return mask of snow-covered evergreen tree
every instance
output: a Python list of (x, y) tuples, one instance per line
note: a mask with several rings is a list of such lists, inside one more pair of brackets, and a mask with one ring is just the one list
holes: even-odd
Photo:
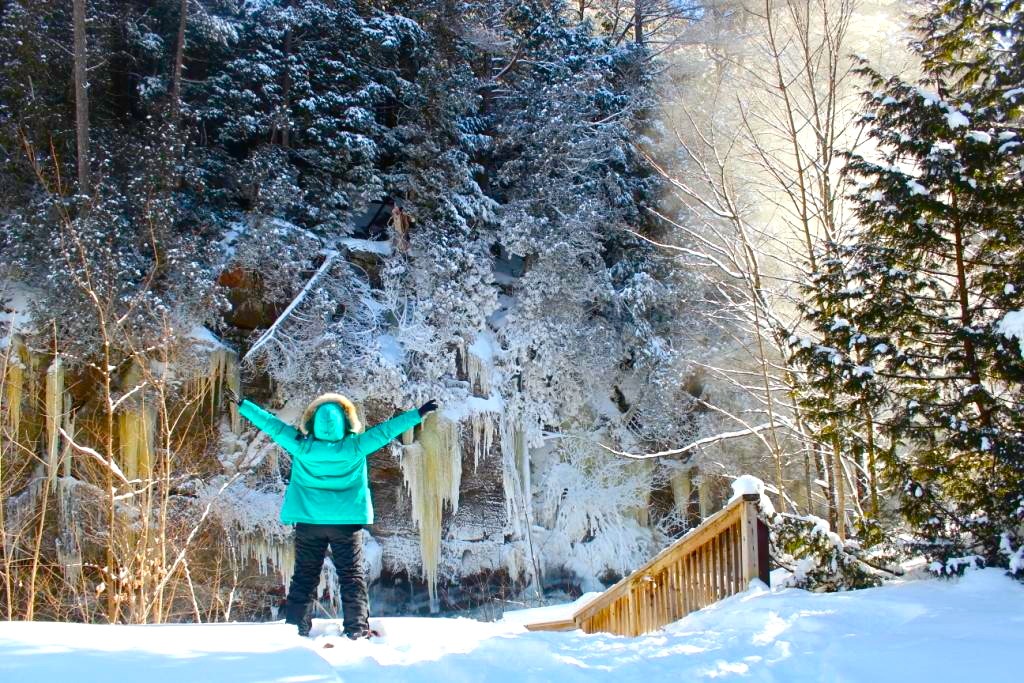
[(869, 88), (863, 126), (877, 145), (877, 155), (852, 155), (847, 170), (856, 187), (853, 198), (860, 223), (848, 269), (854, 287), (845, 296), (849, 314), (846, 354), (855, 355), (865, 374), (884, 378), (890, 412), (883, 427), (892, 446), (885, 450), (886, 477), (900, 488), (903, 513), (946, 571), (957, 568), (956, 555), (979, 554), (989, 563), (1004, 564), (1020, 545), (1024, 464), (1024, 420), (1022, 416), (1024, 358), (1018, 345), (1024, 241), (1020, 108), (1024, 98), (1020, 40), (1024, 26), (1024, 8), (1016, 1), (945, 0), (929, 3), (916, 46), (926, 77), (917, 84), (882, 75), (865, 62), (860, 66)]

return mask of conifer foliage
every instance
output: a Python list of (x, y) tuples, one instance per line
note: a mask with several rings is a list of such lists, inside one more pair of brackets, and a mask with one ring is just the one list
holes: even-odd
[(1017, 320), (1024, 305), (1024, 208), (1021, 106), (1024, 100), (1022, 61), (1024, 5), (1017, 1), (942, 0), (930, 3), (915, 44), (926, 74), (916, 84), (881, 74), (865, 61), (859, 67), (869, 89), (862, 123), (876, 150), (849, 156), (846, 172), (853, 186), (852, 202), (860, 227), (851, 244), (835, 247), (835, 262), (844, 276), (818, 280), (829, 311), (817, 311), (816, 325), (832, 337), (832, 353), (818, 354), (817, 368), (854, 407), (865, 401), (872, 416), (867, 428), (879, 448), (885, 479), (897, 488), (902, 512), (942, 571), (952, 571), (963, 564), (956, 557), (973, 555), (1020, 573), (1021, 522), (1024, 518), (1024, 364)]

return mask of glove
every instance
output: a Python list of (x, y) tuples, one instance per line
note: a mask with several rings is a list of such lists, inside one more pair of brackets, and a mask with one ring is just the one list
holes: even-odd
[(243, 399), (238, 396), (231, 388), (225, 386), (223, 389), (223, 393), (229, 400), (237, 405), (241, 405)]
[(436, 400), (432, 399), (421, 406), (418, 410), (418, 412), (421, 418), (425, 417), (428, 414), (437, 410), (438, 406)]

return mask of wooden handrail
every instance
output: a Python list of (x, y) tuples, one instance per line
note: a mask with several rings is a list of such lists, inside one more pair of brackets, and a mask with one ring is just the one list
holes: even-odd
[(575, 613), (572, 618), (528, 625), (529, 630), (567, 630), (578, 628), (588, 633), (603, 632), (634, 636), (655, 630), (711, 603), (742, 591), (756, 578), (768, 583), (768, 529), (758, 518), (759, 494), (746, 494), (731, 503)]

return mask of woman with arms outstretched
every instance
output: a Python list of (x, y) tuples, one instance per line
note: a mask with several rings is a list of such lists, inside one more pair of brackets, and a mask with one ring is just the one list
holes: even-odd
[(292, 456), (291, 476), (285, 495), (280, 517), (284, 524), (294, 524), (295, 563), (286, 603), (285, 622), (296, 625), (301, 636), (308, 636), (311, 628), (310, 607), (329, 545), (340, 580), (345, 635), (352, 639), (369, 637), (367, 581), (364, 572), (362, 528), (373, 523), (373, 509), (368, 483), (367, 457), (422, 421), (427, 414), (437, 409), (436, 401), (431, 400), (418, 409), (405, 412), (364, 432), (353, 402), (339, 394), (328, 393), (319, 397), (307, 407), (297, 428), (287, 424), (249, 400), (237, 400), (241, 414)]

